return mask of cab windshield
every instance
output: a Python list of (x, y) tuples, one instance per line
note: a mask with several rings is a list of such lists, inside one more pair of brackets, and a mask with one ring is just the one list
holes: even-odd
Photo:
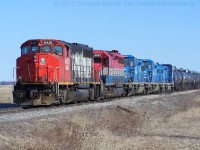
[(51, 52), (51, 47), (49, 46), (42, 46), (41, 49), (41, 51), (46, 53)]
[[(50, 53), (52, 51), (51, 46), (40, 46), (42, 47), (36, 46), (31, 46), (33, 47), (29, 46), (25, 46), (21, 48), (21, 54), (24, 55), (28, 53), (40, 53), (38, 52), (46, 53)], [(57, 55), (63, 55), (63, 51), (62, 46), (53, 46), (53, 53), (55, 53)]]
[(31, 47), (29, 46), (26, 46), (22, 47), (21, 51), (22, 55), (29, 53), (31, 51)]
[(101, 63), (101, 58), (94, 58), (94, 63)]
[(145, 69), (152, 69), (152, 65), (151, 62), (149, 62), (145, 61), (146, 62), (143, 62), (145, 67), (147, 68)]
[(40, 47), (38, 46), (32, 46), (31, 52), (35, 53), (40, 52)]
[(124, 61), (124, 65), (125, 67), (130, 66), (130, 59), (129, 58), (125, 58)]
[(127, 67), (128, 66), (133, 67), (134, 65), (134, 60), (129, 58), (124, 58), (124, 66)]
[(27, 46), (25, 46), (21, 48), (21, 51), (22, 55), (26, 54), (30, 52), (35, 53), (39, 52), (40, 50), (39, 46), (31, 46), (33, 47)]

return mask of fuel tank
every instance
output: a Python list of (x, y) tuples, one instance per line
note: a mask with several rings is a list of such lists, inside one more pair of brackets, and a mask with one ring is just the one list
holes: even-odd
[(118, 97), (122, 95), (123, 93), (123, 88), (112, 88), (108, 90), (105, 94), (105, 96), (110, 97)]
[(77, 89), (76, 91), (72, 91), (70, 94), (70, 99), (67, 101), (72, 102), (76, 102), (87, 101), (89, 98), (89, 90), (87, 89)]

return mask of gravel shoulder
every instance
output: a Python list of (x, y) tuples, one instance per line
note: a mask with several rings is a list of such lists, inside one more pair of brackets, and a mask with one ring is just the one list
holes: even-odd
[(100, 103), (88, 104), (70, 107), (66, 106), (62, 107), (31, 110), (27, 110), (22, 112), (10, 113), (0, 113), (0, 149), (84, 149), (135, 149), (199, 149), (200, 145), (200, 90), (190, 91), (170, 94), (142, 96), (142, 97), (123, 98), (112, 101)]

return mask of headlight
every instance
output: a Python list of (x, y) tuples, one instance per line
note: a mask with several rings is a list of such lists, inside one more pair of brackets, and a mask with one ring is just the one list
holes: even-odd
[(37, 60), (37, 56), (34, 56), (34, 61), (36, 64)]

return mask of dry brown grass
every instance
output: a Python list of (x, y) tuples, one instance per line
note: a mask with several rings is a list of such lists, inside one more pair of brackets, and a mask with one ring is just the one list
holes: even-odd
[[(103, 124), (96, 122), (85, 116), (77, 115), (68, 120), (64, 117), (58, 118), (54, 120), (48, 121), (48, 122), (42, 119), (31, 121), (26, 122), (25, 124), (21, 123), (15, 124), (15, 129), (11, 128), (11, 125), (6, 126), (10, 131), (5, 132), (5, 127), (3, 130), (1, 127), (0, 144), (0, 149), (30, 149), (28, 150), (37, 149), (82, 149), (86, 150), (91, 149), (91, 150), (96, 149), (103, 150), (107, 149), (111, 150), (132, 149), (180, 149), (184, 148), (193, 149), (198, 149), (200, 146), (199, 140), (200, 122), (200, 109), (195, 108), (185, 112), (179, 113), (176, 115), (170, 117), (168, 122), (161, 122), (156, 119), (149, 122), (145, 122), (150, 126), (142, 125), (139, 134), (138, 132), (134, 133), (135, 129), (135, 126), (129, 128), (130, 133), (127, 137), (127, 128), (123, 128), (124, 127), (128, 126), (129, 122), (124, 117), (124, 125), (121, 126), (121, 129), (117, 129), (115, 128), (110, 130), (111, 125), (116, 126), (117, 120), (112, 125), (112, 121), (106, 122), (102, 122)], [(197, 121), (188, 123), (187, 121), (191, 119)], [(121, 133), (123, 129), (124, 129), (125, 136)], [(108, 118), (103, 118), (106, 120)]]
[(13, 102), (12, 91), (12, 87), (14, 86), (8, 85), (0, 85), (0, 103), (12, 103)]
[[(173, 149), (200, 149), (200, 109), (199, 105), (200, 101), (199, 97), (200, 91), (197, 96), (192, 94), (188, 96), (181, 96), (173, 97), (173, 107), (169, 107), (170, 104), (161, 103), (161, 100), (143, 101), (142, 105), (134, 106), (129, 105), (128, 107), (122, 106), (105, 107), (97, 109), (87, 109), (83, 111), (70, 112), (66, 114), (52, 115), (33, 119), (28, 119), (23, 121), (2, 123), (0, 125), (0, 149), (27, 149), (31, 150), (40, 149), (56, 149), (60, 150), (64, 149), (75, 150), (75, 149), (92, 150), (96, 149), (101, 150), (110, 149), (108, 150), (137, 149), (141, 150), (148, 149), (164, 150)], [(187, 102), (188, 97), (193, 98)]]

